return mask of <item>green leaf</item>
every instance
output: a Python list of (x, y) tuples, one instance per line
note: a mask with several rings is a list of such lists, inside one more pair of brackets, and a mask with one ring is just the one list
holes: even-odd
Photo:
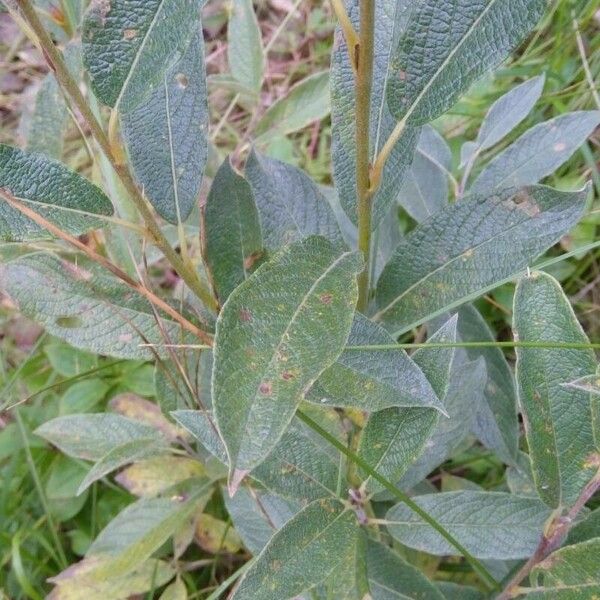
[(574, 525), (572, 529), (569, 532), (565, 545), (570, 545), (590, 540), (594, 538), (600, 538), (600, 508), (596, 508), (596, 509), (587, 515), (586, 515), (584, 519)]
[[(339, 458), (336, 453), (332, 453), (329, 445), (324, 445), (322, 439), (295, 418), (266, 459), (251, 472), (251, 477), (262, 484), (267, 490), (289, 500), (298, 501), (304, 504), (319, 498), (336, 495), (339, 478)], [(172, 413), (173, 417), (223, 463), (227, 462), (225, 445), (218, 435), (211, 412), (181, 410)], [(338, 430), (337, 437), (342, 437)]]
[[(103, 221), (93, 215), (110, 216), (113, 212), (113, 207), (107, 196), (98, 188), (87, 180), (60, 163), (38, 153), (30, 153), (0, 143), (0, 188), (4, 188), (31, 208), (65, 231), (77, 235), (90, 229), (100, 227)], [(22, 241), (52, 237), (49, 233), (0, 198), (0, 241)]]
[[(392, 481), (398, 481), (424, 449), (427, 442), (441, 418), (438, 410), (418, 408), (401, 409), (396, 407), (371, 414), (362, 432), (358, 449), (358, 454), (383, 476)], [(414, 355), (414, 360), (423, 370), (440, 398), (445, 399), (456, 348), (420, 348)], [(435, 343), (453, 343), (457, 341), (456, 325), (457, 321), (454, 316), (429, 339)], [(368, 476), (365, 482), (368, 491), (380, 491), (382, 486)]]
[[(357, 223), (356, 162), (356, 124), (354, 76), (347, 47), (339, 26), (336, 30), (334, 48), (331, 61), (332, 147), (333, 172), (342, 207), (353, 223)], [(397, 123), (389, 110), (385, 97), (385, 90), (391, 75), (389, 67), (389, 56), (392, 49), (392, 41), (401, 34), (411, 3), (407, 0), (384, 0), (375, 3), (375, 51), (371, 100), (371, 158), (372, 163)], [(384, 168), (380, 187), (373, 198), (373, 230), (386, 218), (395, 199), (404, 176), (411, 164), (419, 136), (419, 129), (407, 128), (390, 155)], [(357, 30), (359, 18), (359, 0), (346, 1), (348, 14)]]
[(448, 175), (450, 171), (452, 162), (452, 155), (450, 149), (444, 139), (433, 127), (427, 126), (422, 128), (416, 152), (410, 169), (399, 192), (398, 201), (413, 219), (420, 222), (442, 209), (448, 203)]
[(274, 102), (266, 111), (258, 123), (254, 131), (254, 136), (258, 143), (263, 143), (274, 138), (292, 133), (306, 127), (312, 123), (328, 116), (330, 112), (329, 75), (328, 70), (310, 75), (293, 85), (289, 90), (286, 95)]
[(71, 519), (80, 512), (87, 500), (88, 495), (84, 493), (78, 497), (77, 490), (86, 473), (85, 466), (59, 453), (55, 458), (49, 470), (49, 474), (45, 488), (46, 499), (52, 515), (61, 522)]
[(83, 267), (62, 260), (53, 255), (31, 254), (0, 266), (0, 272), (5, 290), (18, 305), (22, 313), (43, 325), (48, 332), (78, 348), (100, 354), (122, 358), (154, 358), (154, 354), (139, 344), (157, 344), (156, 352), (160, 355), (166, 354), (162, 347), (166, 339), (181, 340), (181, 326), (164, 317), (158, 325), (152, 306), (119, 280), (108, 274), (94, 264), (78, 261)]
[(488, 193), (492, 190), (496, 190), (513, 186), (518, 187), (536, 183), (552, 173), (573, 155), (600, 123), (600, 111), (580, 111), (565, 114), (535, 126), (529, 130), (490, 162), (479, 175), (470, 188), (471, 193)]
[(476, 0), (468, 3), (463, 0), (449, 0), (443, 3), (438, 0), (426, 0), (413, 7), (403, 34), (396, 43), (391, 59), (391, 74), (387, 90), (387, 98), (391, 112), (397, 119), (416, 124), (422, 124), (433, 120), (448, 110), (476, 79), (503, 61), (523, 40), (543, 15), (547, 5), (545, 0)]
[(254, 554), (259, 553), (267, 544), (275, 532), (294, 516), (300, 510), (301, 506), (270, 493), (252, 489), (243, 485), (233, 497), (223, 493), (226, 507), (236, 529), (243, 541), (245, 546)]
[(166, 542), (174, 533), (197, 509), (201, 495), (208, 496), (212, 491), (207, 480), (204, 486), (195, 490), (192, 497), (188, 500), (165, 498), (141, 499), (126, 507), (101, 531), (88, 550), (86, 557), (111, 555), (111, 560), (94, 570), (94, 577), (99, 578), (103, 577), (110, 578), (125, 575), (138, 567)]
[(400, 486), (404, 489), (409, 489), (424, 479), (428, 474), (451, 456), (465, 439), (473, 428), (474, 421), (482, 401), (483, 391), (487, 377), (484, 358), (480, 358), (476, 361), (464, 361), (462, 353), (458, 353), (453, 363), (450, 379), (444, 402), (449, 418), (442, 417), (438, 421), (437, 426), (427, 443), (424, 451), (410, 467), (400, 481)]
[(238, 600), (249, 598), (253, 600), (280, 600), (293, 597), (317, 585), (328, 577), (343, 561), (346, 549), (352, 545), (359, 530), (355, 514), (338, 499), (321, 499), (310, 504), (288, 522), (272, 538), (258, 556), (250, 569), (245, 573), (231, 599)]
[(484, 600), (485, 596), (481, 591), (473, 587), (460, 585), (452, 582), (440, 582), (435, 585), (442, 593), (446, 600)]
[(512, 89), (494, 102), (488, 111), (481, 125), (477, 138), (474, 142), (466, 142), (461, 148), (461, 167), (474, 162), (480, 153), (494, 146), (500, 141), (527, 117), (541, 96), (545, 81), (545, 74), (528, 80)]
[(391, 549), (376, 541), (369, 540), (367, 550), (367, 570), (372, 600), (444, 600), (444, 596), (434, 586), (417, 568), (408, 563)]
[(121, 116), (122, 132), (132, 166), (138, 183), (159, 214), (171, 223), (177, 223), (185, 221), (196, 204), (208, 152), (208, 112), (203, 40), (199, 32), (192, 37), (182, 57), (168, 69), (149, 97), (136, 108)]
[[(504, 462), (511, 464), (515, 461), (518, 447), (519, 429), (517, 414), (516, 388), (513, 374), (502, 351), (498, 348), (490, 347), (488, 348), (467, 348), (466, 353), (470, 360), (477, 360), (480, 356), (484, 357), (487, 374), (487, 381), (483, 393), (483, 398), (476, 416), (473, 431), (482, 442), (496, 453)], [(458, 326), (460, 339), (464, 342), (481, 342), (485, 341), (496, 342), (495, 337), (476, 308), (471, 305), (460, 308)]]
[[(400, 407), (432, 407), (444, 413), (445, 409), (423, 373), (403, 349), (395, 351), (377, 352), (365, 350), (345, 350), (333, 365), (324, 371), (308, 393), (306, 399), (321, 406), (342, 407), (353, 407), (365, 411), (372, 412), (395, 406)], [(394, 339), (383, 329), (357, 312), (347, 343), (348, 346), (375, 345), (385, 345), (394, 344)]]
[(532, 589), (521, 589), (528, 599), (553, 600), (579, 600), (586, 599), (593, 600), (600, 592), (600, 562), (597, 558), (600, 554), (600, 537), (583, 543), (559, 549), (535, 567), (532, 573), (532, 578), (537, 581), (538, 586)]
[(312, 237), (288, 247), (260, 268), (231, 294), (218, 318), (215, 337), (212, 394), (217, 424), (226, 446), (231, 471), (248, 471), (262, 462), (277, 443), (290, 422), (305, 391), (342, 351), (350, 331), (357, 294), (356, 276), (361, 262), (356, 253), (338, 253), (331, 244), (322, 238)]
[(284, 246), (311, 235), (321, 235), (333, 242), (341, 244), (342, 239), (337, 222), (328, 201), (313, 181), (302, 171), (290, 165), (252, 151), (246, 164), (245, 175), (252, 188), (261, 220), (265, 246), (270, 250), (276, 250)]
[(109, 385), (99, 378), (90, 378), (75, 383), (69, 387), (59, 400), (59, 415), (64, 415), (88, 412), (92, 412), (104, 397), (109, 390)]
[(562, 192), (543, 186), (529, 186), (518, 192), (506, 190), (491, 196), (471, 196), (434, 215), (414, 230), (402, 241), (377, 282), (377, 305), (379, 309), (374, 318), (384, 323), (391, 331), (404, 332), (436, 316), (480, 295), (519, 274), (539, 255), (569, 231), (582, 215), (587, 195), (587, 189), (576, 193)]
[(186, 585), (184, 583), (181, 579), (178, 578), (164, 590), (160, 597), (160, 600), (187, 600), (188, 597)]
[(113, 600), (126, 600), (132, 596), (141, 595), (150, 590), (165, 584), (175, 575), (175, 569), (170, 565), (164, 562), (156, 560), (148, 560), (124, 576), (120, 577), (113, 576), (104, 578), (95, 577), (96, 571), (109, 562), (110, 558), (102, 557), (92, 557), (74, 564), (58, 575), (48, 580), (56, 586), (48, 596), (48, 600), (105, 600), (109, 598)]
[(228, 42), (227, 51), (228, 60), (231, 72), (234, 78), (248, 89), (258, 92), (262, 85), (265, 66), (265, 60), (259, 24), (254, 10), (252, 0), (237, 0), (230, 5), (227, 35)]
[(45, 423), (35, 430), (36, 435), (40, 436), (56, 446), (67, 455), (87, 460), (98, 461), (115, 448), (136, 440), (154, 438), (157, 444), (161, 438), (153, 428), (122, 416), (109, 413), (70, 415), (53, 419)]
[(206, 259), (219, 300), (223, 303), (235, 288), (247, 278), (261, 257), (263, 250), (262, 235), (258, 213), (251, 187), (246, 180), (235, 172), (228, 157), (220, 167), (213, 181), (204, 210), (204, 231)]
[(197, 0), (114, 0), (101, 1), (92, 2), (84, 20), (82, 36), (84, 65), (90, 76), (94, 94), (106, 105), (117, 108), (124, 114), (140, 105), (161, 83), (167, 70), (185, 50), (193, 34), (199, 27)]
[[(542, 536), (544, 524), (551, 514), (551, 510), (537, 499), (520, 497), (498, 492), (461, 491), (417, 496), (413, 500), (448, 531), (475, 557), (483, 559), (518, 559), (527, 558), (533, 554)], [(456, 554), (456, 550), (428, 524), (404, 504), (398, 504), (389, 510), (386, 516), (387, 528), (396, 539), (406, 546), (435, 555)]]
[[(522, 411), (534, 478), (538, 494), (550, 507), (567, 506), (573, 503), (594, 474), (594, 469), (588, 462), (595, 450), (592, 429), (592, 415), (589, 393), (560, 385), (566, 381), (570, 381), (594, 371), (596, 367), (595, 355), (591, 349), (569, 350), (554, 348), (517, 348), (517, 378), (519, 399)], [(514, 302), (514, 330), (516, 339), (525, 342), (565, 342), (588, 343), (587, 338), (558, 282), (549, 275), (535, 272), (531, 277), (523, 278), (517, 285)]]
[(163, 454), (168, 451), (168, 447), (159, 440), (155, 436), (144, 439), (135, 439), (113, 448), (94, 465), (87, 474), (79, 486), (77, 496), (88, 488), (91, 484), (114, 471), (130, 463), (159, 454)]

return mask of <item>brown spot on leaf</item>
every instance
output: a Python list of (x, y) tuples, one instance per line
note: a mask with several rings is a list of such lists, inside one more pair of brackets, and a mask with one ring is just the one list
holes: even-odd
[(264, 252), (260, 251), (257, 251), (248, 256), (244, 260), (244, 269), (248, 271), (252, 269), (259, 260), (264, 256)]
[(400, 70), (398, 76), (400, 80), (401, 81), (405, 81), (407, 77), (406, 71), (402, 70)]
[(252, 320), (252, 316), (250, 311), (246, 308), (242, 308), (240, 311), (239, 315), (242, 322), (249, 322)]
[(174, 76), (178, 86), (182, 89), (183, 89), (187, 88), (189, 84), (189, 80), (187, 76), (182, 73), (178, 73)]
[(137, 36), (137, 30), (135, 29), (125, 29), (123, 33), (123, 38), (126, 40), (132, 40), (136, 38)]
[(294, 374), (289, 371), (284, 371), (282, 374), (282, 379), (288, 381), (294, 378)]
[(259, 386), (259, 391), (262, 395), (266, 396), (270, 396), (272, 393), (272, 384), (269, 382), (262, 382)]
[(328, 305), (331, 304), (331, 303), (333, 299), (333, 295), (330, 293), (324, 293), (319, 296), (320, 301), (324, 304)]
[(566, 148), (566, 143), (562, 142), (558, 142), (554, 144), (553, 149), (556, 152), (561, 152), (565, 150)]

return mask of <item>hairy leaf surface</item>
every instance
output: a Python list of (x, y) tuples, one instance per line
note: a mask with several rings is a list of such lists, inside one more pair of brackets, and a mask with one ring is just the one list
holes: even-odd
[(415, 5), (411, 12), (403, 34), (396, 43), (391, 59), (391, 75), (387, 91), (387, 98), (391, 112), (398, 120), (402, 119), (413, 124), (423, 124), (436, 118), (451, 107), (476, 79), (508, 57), (540, 19), (546, 8), (546, 0), (451, 0), (444, 2), (437, 0), (425, 0)]
[(491, 191), (509, 187), (518, 187), (536, 183), (553, 172), (571, 157), (600, 123), (600, 111), (581, 111), (565, 114), (533, 127), (497, 156), (484, 168), (470, 188), (471, 193), (487, 193)]
[[(355, 225), (357, 221), (356, 165), (356, 121), (354, 75), (341, 29), (336, 30), (331, 70), (332, 134), (332, 156), (333, 172), (342, 207)], [(396, 124), (396, 120), (390, 113), (385, 97), (385, 90), (391, 75), (389, 67), (389, 57), (394, 39), (400, 35), (410, 7), (409, 0), (383, 0), (375, 3), (375, 51), (373, 71), (373, 87), (371, 97), (371, 162), (375, 159), (376, 153), (380, 150)], [(386, 217), (396, 197), (398, 188), (412, 161), (419, 135), (419, 129), (408, 128), (395, 146), (385, 166), (380, 187), (373, 199), (373, 230)], [(359, 0), (351, 0), (346, 3), (349, 16), (357, 29), (359, 17)]]
[[(517, 559), (528, 558), (535, 550), (541, 538), (545, 521), (549, 518), (551, 510), (536, 498), (524, 498), (505, 493), (470, 491), (461, 491), (415, 496), (415, 502), (435, 519), (478, 559)], [(436, 555), (456, 554), (456, 549), (418, 515), (404, 504), (397, 504), (388, 511), (386, 518), (389, 532), (404, 545)]]
[[(97, 187), (83, 177), (72, 171), (62, 164), (41, 154), (26, 152), (0, 143), (0, 189), (4, 189), (55, 224), (70, 233), (77, 235), (102, 225), (102, 220), (93, 216), (111, 216), (114, 208), (107, 196)], [(48, 232), (13, 208), (0, 197), (0, 241), (20, 241), (52, 237)]]
[(533, 78), (515, 87), (505, 94), (492, 104), (483, 121), (475, 141), (465, 143), (461, 150), (461, 168), (469, 163), (474, 161), (481, 152), (492, 147), (500, 141), (527, 117), (540, 97), (544, 87), (545, 75)]
[[(398, 481), (418, 456), (422, 453), (429, 438), (442, 418), (437, 410), (418, 408), (390, 408), (371, 414), (361, 435), (358, 453), (365, 460), (380, 474), (393, 481)], [(413, 357), (415, 362), (424, 372), (439, 398), (444, 401), (446, 396), (455, 349), (449, 348), (424, 348), (417, 351)], [(457, 341), (456, 328), (456, 318), (452, 318), (429, 339), (433, 343), (453, 343)], [(381, 489), (381, 485), (369, 476), (366, 480), (367, 490), (374, 491)]]
[(166, 71), (184, 52), (193, 33), (199, 28), (197, 0), (99, 0), (92, 2), (84, 20), (82, 36), (84, 65), (90, 75), (93, 91), (102, 102), (112, 107), (118, 107), (122, 113), (132, 110), (145, 100), (162, 81)]
[(566, 547), (558, 550), (533, 569), (532, 577), (538, 582), (538, 587), (530, 590), (524, 590), (527, 600), (576, 600), (587, 598), (591, 600), (600, 593), (600, 562), (598, 558), (600, 554), (600, 537), (575, 545)]
[[(410, 407), (432, 407), (444, 412), (443, 404), (437, 396), (424, 374), (402, 348), (395, 351), (345, 350), (333, 365), (323, 372), (307, 395), (306, 399), (322, 406), (352, 407), (371, 412), (395, 406)], [(385, 345), (394, 344), (394, 339), (383, 329), (357, 312), (347, 343), (348, 346), (375, 345)]]
[(128, 287), (93, 264), (86, 264), (85, 268), (75, 266), (52, 255), (30, 254), (0, 267), (4, 289), (19, 306), (21, 312), (43, 325), (48, 332), (66, 341), (77, 348), (120, 358), (151, 358), (155, 356), (146, 348), (141, 348), (140, 344), (151, 343), (157, 345), (156, 351), (160, 354), (164, 352), (161, 347), (165, 342), (164, 333), (172, 341), (182, 339), (179, 325), (166, 318), (161, 318), (160, 327), (150, 305)]
[(290, 599), (317, 585), (331, 574), (345, 557), (345, 550), (353, 544), (358, 531), (358, 525), (355, 514), (340, 501), (335, 499), (321, 499), (310, 504), (282, 527), (273, 537), (241, 580), (240, 584), (232, 596), (232, 600), (240, 600), (248, 598), (255, 600), (275, 600)]
[(156, 443), (160, 444), (161, 438), (153, 428), (139, 422), (117, 415), (109, 413), (93, 413), (58, 417), (46, 422), (34, 432), (56, 446), (67, 455), (87, 460), (99, 461), (106, 455), (115, 449), (131, 442), (154, 438)]
[(336, 243), (342, 243), (342, 239), (336, 219), (326, 198), (312, 180), (302, 171), (292, 166), (253, 151), (247, 161), (245, 175), (252, 188), (260, 216), (265, 246), (272, 251), (311, 235), (321, 235)]
[(205, 208), (205, 249), (207, 263), (212, 275), (219, 301), (224, 302), (235, 288), (247, 278), (261, 257), (263, 249), (262, 236), (258, 213), (251, 188), (246, 180), (235, 172), (228, 158), (222, 164), (214, 178)]
[(208, 112), (203, 40), (200, 33), (194, 33), (181, 59), (168, 69), (149, 97), (136, 108), (122, 115), (121, 120), (122, 132), (137, 181), (145, 194), (162, 217), (174, 224), (185, 221), (196, 204), (208, 152)]
[[(535, 483), (539, 495), (549, 506), (571, 505), (594, 474), (594, 470), (588, 462), (595, 451), (592, 428), (592, 413), (589, 393), (560, 385), (596, 370), (595, 352), (586, 349), (536, 348), (517, 348), (517, 378), (519, 399), (522, 410)], [(518, 341), (529, 342), (589, 343), (587, 338), (558, 282), (549, 275), (535, 272), (531, 277), (523, 278), (517, 285), (514, 303), (514, 333)]]
[(290, 422), (303, 394), (317, 378), (341, 353), (350, 331), (357, 294), (356, 276), (360, 266), (358, 255), (351, 253), (339, 254), (331, 244), (322, 238), (312, 237), (288, 247), (259, 269), (230, 295), (218, 319), (215, 340), (212, 394), (216, 420), (226, 446), (231, 470), (248, 471), (262, 462), (277, 443)]
[(518, 191), (504, 190), (493, 195), (471, 196), (434, 215), (414, 230), (401, 242), (377, 283), (377, 304), (379, 309), (374, 318), (392, 331), (403, 332), (465, 302), (510, 279), (526, 268), (534, 258), (551, 246), (575, 224), (583, 211), (588, 190), (574, 193), (562, 192), (543, 186), (531, 186)]

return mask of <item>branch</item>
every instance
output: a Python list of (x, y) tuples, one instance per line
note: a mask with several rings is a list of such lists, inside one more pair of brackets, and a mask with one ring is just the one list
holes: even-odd
[(4, 189), (0, 189), (0, 196), (11, 206), (57, 237), (67, 242), (86, 254), (92, 260), (108, 270), (121, 280), (128, 286), (147, 299), (156, 307), (174, 319), (185, 329), (199, 338), (207, 344), (212, 345), (212, 337), (207, 333), (197, 327), (142, 284), (136, 281), (114, 264), (84, 244), (76, 238), (65, 232), (42, 216), (31, 209)]
[(356, 99), (356, 175), (358, 210), (358, 248), (362, 253), (366, 265), (358, 278), (359, 296), (357, 307), (359, 311), (364, 311), (368, 306), (370, 289), (369, 280), (369, 270), (371, 246), (372, 196), (371, 190), (370, 147), (370, 120), (374, 49), (375, 0), (360, 0), (360, 37), (357, 56)]
[(558, 548), (573, 525), (579, 513), (600, 487), (600, 469), (595, 477), (588, 483), (575, 503), (565, 516), (556, 516), (544, 533), (538, 547), (532, 556), (521, 568), (509, 582), (496, 600), (510, 600), (521, 594), (523, 589), (518, 586), (531, 572), (536, 566)]
[(193, 266), (185, 262), (172, 247), (156, 222), (146, 199), (136, 184), (128, 169), (122, 162), (118, 152), (112, 146), (102, 127), (91, 111), (76, 82), (69, 73), (61, 53), (57, 48), (43, 26), (30, 0), (16, 0), (28, 24), (34, 32), (45, 59), (61, 87), (79, 111), (89, 127), (94, 138), (118, 175), (140, 214), (154, 242), (188, 286), (209, 309), (217, 310), (218, 306), (210, 291), (202, 282)]

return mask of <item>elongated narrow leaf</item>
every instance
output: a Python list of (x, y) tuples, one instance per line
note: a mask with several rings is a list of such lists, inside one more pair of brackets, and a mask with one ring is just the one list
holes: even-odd
[(87, 489), (91, 484), (114, 471), (130, 463), (156, 455), (168, 452), (168, 447), (156, 439), (156, 435), (150, 438), (133, 440), (112, 449), (96, 463), (88, 473), (80, 485), (77, 492), (78, 495)]
[(112, 559), (95, 569), (95, 576), (109, 578), (123, 576), (136, 568), (151, 556), (197, 509), (201, 495), (210, 495), (210, 487), (207, 479), (204, 485), (195, 490), (191, 499), (186, 500), (167, 498), (141, 499), (126, 507), (101, 531), (86, 553), (87, 557), (110, 555)]
[(283, 246), (312, 235), (321, 235), (336, 243), (342, 243), (342, 238), (334, 215), (327, 200), (313, 181), (302, 171), (292, 166), (252, 151), (247, 161), (245, 175), (252, 188), (262, 224), (264, 243), (269, 250), (277, 250)]
[[(0, 144), (0, 187), (5, 189), (56, 225), (73, 234), (79, 234), (102, 225), (102, 221), (93, 215), (110, 216), (113, 212), (112, 204), (106, 195), (94, 185), (62, 164), (38, 153), (29, 153), (16, 148)], [(0, 241), (20, 241), (50, 237), (50, 234), (0, 198)]]
[(337, 499), (322, 499), (312, 503), (294, 517), (279, 530), (259, 555), (250, 569), (246, 572), (231, 600), (243, 600), (247, 598), (254, 600), (277, 600), (290, 599), (317, 585), (331, 574), (344, 558), (346, 549), (352, 545), (359, 531), (356, 515)]
[[(522, 410), (535, 483), (539, 495), (549, 506), (571, 505), (596, 471), (588, 462), (595, 451), (592, 428), (592, 414), (589, 393), (560, 385), (564, 382), (572, 380), (594, 371), (596, 367), (594, 352), (586, 349), (570, 350), (555, 348), (517, 348), (517, 378), (519, 399)], [(558, 282), (547, 274), (536, 273), (519, 281), (515, 294), (514, 307), (514, 331), (518, 341), (589, 343), (587, 338)]]
[(325, 71), (313, 74), (300, 81), (291, 87), (288, 93), (270, 106), (257, 124), (254, 134), (258, 141), (263, 143), (269, 139), (294, 132), (324, 118), (330, 113), (329, 72)]
[(391, 330), (402, 332), (476, 297), (519, 274), (540, 254), (568, 232), (582, 215), (588, 190), (574, 193), (562, 192), (543, 186), (529, 186), (518, 192), (505, 190), (490, 196), (471, 196), (436, 214), (410, 233), (399, 246), (377, 283), (377, 303), (379, 310), (374, 319), (382, 322)]
[(212, 274), (214, 284), (220, 301), (224, 302), (235, 288), (247, 278), (261, 257), (263, 248), (261, 227), (251, 187), (245, 179), (234, 171), (229, 159), (225, 159), (214, 178), (205, 208), (204, 233), (207, 264)]
[(423, 452), (409, 468), (401, 479), (400, 484), (405, 490), (411, 488), (421, 481), (434, 469), (450, 458), (457, 448), (465, 439), (473, 428), (475, 417), (479, 410), (487, 377), (485, 362), (483, 357), (471, 362), (464, 360), (462, 353), (456, 353), (444, 402), (449, 418), (440, 418), (434, 431), (428, 441)]
[[(335, 453), (331, 454), (331, 447), (327, 445), (301, 422), (295, 419), (285, 432), (275, 447), (263, 462), (251, 472), (250, 476), (261, 483), (268, 491), (295, 502), (299, 502), (304, 505), (313, 500), (330, 496), (335, 496), (339, 478), (339, 456)], [(184, 410), (172, 412), (173, 417), (223, 463), (227, 462), (226, 448), (218, 434), (214, 420), (210, 412)]]
[(114, 0), (108, 1), (101, 0), (92, 2), (84, 21), (82, 34), (84, 65), (90, 76), (94, 93), (105, 105), (117, 107), (124, 113), (132, 110), (147, 98), (161, 83), (167, 70), (185, 50), (193, 34), (199, 28), (198, 13), (198, 2), (194, 0)]
[[(354, 76), (347, 49), (340, 27), (336, 31), (331, 70), (332, 132), (332, 152), (333, 172), (342, 207), (353, 223), (357, 224), (356, 159), (356, 121)], [(375, 3), (375, 53), (373, 71), (373, 87), (371, 97), (371, 161), (373, 161), (394, 128), (396, 120), (390, 113), (385, 97), (385, 90), (390, 78), (389, 59), (393, 41), (402, 31), (411, 3), (407, 0), (384, 0)], [(373, 199), (373, 230), (387, 216), (397, 194), (398, 189), (412, 161), (419, 134), (419, 129), (407, 128), (390, 155), (384, 169), (380, 186)], [(349, 16), (358, 31), (359, 11), (359, 0), (351, 0), (346, 3)]]
[[(514, 463), (517, 454), (519, 431), (516, 402), (516, 389), (513, 374), (500, 348), (488, 348), (466, 348), (466, 354), (472, 360), (477, 360), (480, 356), (484, 357), (487, 374), (487, 381), (483, 394), (483, 400), (475, 418), (474, 432), (487, 447), (495, 451), (500, 458), (509, 464)], [(463, 342), (494, 342), (495, 338), (480, 313), (470, 304), (459, 310), (459, 336)]]
[(513, 186), (517, 187), (536, 183), (553, 172), (571, 157), (600, 123), (600, 111), (581, 111), (566, 114), (535, 126), (524, 134), (489, 163), (475, 180), (470, 189), (474, 193), (481, 193)]
[[(411, 407), (432, 407), (444, 413), (443, 405), (423, 373), (403, 349), (395, 351), (345, 350), (331, 367), (324, 371), (307, 395), (306, 399), (322, 406), (353, 407), (365, 411), (373, 412), (394, 406)], [(357, 313), (348, 340), (347, 346), (376, 345), (386, 345), (393, 344), (394, 340), (384, 329)]]
[(104, 557), (94, 557), (85, 559), (72, 565), (58, 575), (47, 580), (56, 586), (47, 597), (48, 600), (105, 600), (109, 597), (113, 600), (125, 600), (133, 596), (140, 595), (165, 584), (175, 576), (176, 572), (174, 568), (165, 562), (152, 559), (145, 562), (124, 576), (103, 578), (95, 576), (95, 572), (104, 565), (110, 563), (110, 558)]
[(98, 461), (114, 449), (134, 441), (147, 440), (152, 437), (158, 445), (161, 440), (159, 434), (151, 427), (121, 416), (109, 413), (70, 415), (53, 419), (45, 423), (34, 432), (56, 446), (67, 455), (88, 460)]
[(115, 478), (117, 482), (131, 493), (139, 497), (151, 498), (161, 494), (176, 485), (189, 479), (201, 477), (205, 472), (203, 466), (198, 460), (184, 457), (173, 456), (165, 454), (164, 455), (138, 461), (121, 471)]
[(226, 446), (231, 470), (247, 471), (261, 463), (277, 443), (290, 422), (303, 393), (340, 354), (349, 334), (357, 295), (356, 277), (361, 262), (356, 253), (339, 254), (330, 243), (321, 238), (312, 237), (288, 247), (257, 271), (231, 294), (218, 318), (215, 338), (212, 392), (216, 421)]
[(417, 149), (410, 170), (407, 175), (398, 196), (398, 203), (418, 222), (423, 221), (446, 205), (448, 200), (448, 174), (451, 167), (452, 155), (450, 149), (442, 136), (429, 126), (422, 127)]
[(3, 288), (18, 305), (22, 313), (42, 324), (48, 332), (80, 349), (120, 358), (153, 358), (153, 354), (139, 345), (147, 343), (157, 344), (157, 353), (164, 354), (160, 347), (165, 343), (164, 332), (172, 341), (181, 339), (181, 329), (175, 322), (163, 317), (159, 325), (151, 306), (114, 277), (108, 275), (92, 264), (86, 264), (85, 268), (61, 260), (53, 255), (32, 254), (0, 266)]
[(367, 550), (367, 574), (370, 587), (371, 597), (375, 600), (444, 600), (444, 595), (436, 589), (430, 581), (415, 567), (409, 564), (391, 549), (378, 542), (369, 539)]
[(464, 144), (461, 151), (461, 167), (472, 161), (483, 151), (494, 146), (527, 117), (540, 97), (544, 87), (545, 75), (533, 78), (515, 87), (505, 94), (492, 104), (483, 121), (476, 140)]
[(270, 493), (242, 486), (232, 498), (225, 491), (224, 496), (225, 505), (237, 531), (247, 547), (252, 553), (257, 554), (265, 547), (275, 532), (300, 511), (300, 505)]
[(231, 4), (228, 23), (228, 57), (230, 69), (234, 78), (249, 90), (258, 91), (261, 87), (264, 73), (265, 63), (264, 52), (262, 46), (261, 33), (253, 5), (252, 0), (237, 0)]
[(123, 135), (136, 178), (148, 198), (161, 216), (172, 223), (178, 223), (186, 220), (197, 201), (208, 152), (208, 112), (203, 40), (200, 33), (195, 33), (180, 60), (168, 69), (149, 97), (135, 109), (122, 115), (121, 122)]
[(546, 0), (479, 0), (467, 2), (463, 0), (451, 0), (443, 3), (438, 0), (425, 0), (415, 5), (411, 12), (403, 35), (399, 38), (391, 59), (391, 75), (387, 93), (388, 102), (392, 113), (396, 118), (419, 124), (433, 120), (451, 107), (476, 79), (503, 61), (534, 27), (546, 9)]
[[(424, 449), (427, 441), (434, 431), (440, 419), (444, 419), (437, 410), (418, 408), (392, 408), (371, 414), (361, 435), (358, 454), (364, 459), (380, 474), (393, 481), (398, 481)], [(439, 398), (445, 402), (455, 352), (455, 348), (424, 348), (417, 351), (414, 356), (415, 363), (423, 370)], [(457, 321), (454, 317), (441, 327), (429, 340), (435, 343), (453, 343), (457, 341)], [(367, 490), (374, 491), (381, 489), (381, 485), (368, 477), (366, 481)]]
[[(485, 559), (517, 559), (528, 558), (535, 550), (542, 536), (544, 524), (551, 514), (550, 509), (537, 499), (520, 497), (505, 493), (470, 491), (460, 491), (416, 496), (415, 502), (433, 517), (465, 547), (475, 557)], [(404, 504), (398, 504), (389, 510), (386, 516), (387, 526), (391, 534), (403, 544), (416, 549), (437, 555), (456, 554), (456, 550), (428, 524)]]
[(532, 578), (539, 584), (535, 588), (522, 590), (528, 600), (574, 600), (587, 599), (592, 600), (600, 594), (600, 562), (598, 558), (600, 554), (600, 537), (583, 543), (563, 548), (555, 552), (533, 569)]

